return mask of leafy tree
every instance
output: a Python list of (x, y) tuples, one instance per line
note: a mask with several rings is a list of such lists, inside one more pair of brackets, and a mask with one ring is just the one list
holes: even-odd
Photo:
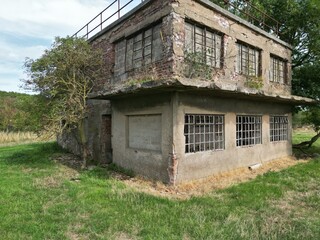
[[(295, 69), (293, 77), (293, 92), (298, 95), (307, 97), (311, 97), (319, 101), (320, 99), (320, 62), (306, 64), (296, 69)], [(320, 109), (319, 105), (315, 105), (317, 106), (306, 107), (302, 110), (306, 112), (306, 119), (307, 123), (312, 124), (314, 129), (317, 133), (313, 138), (308, 141), (303, 142), (293, 146), (297, 148), (307, 147), (311, 147), (314, 142), (320, 138)]]
[(39, 96), (12, 92), (8, 92), (0, 91), (0, 131), (36, 131), (40, 130), (39, 125), (41, 113), (43, 110), (40, 106), (42, 101), (39, 98)]
[[(292, 64), (293, 74), (293, 94), (295, 94), (320, 100), (320, 40), (319, 36), (320, 30), (320, 0), (228, 0), (210, 0), (223, 7), (258, 26), (263, 27), (263, 23), (270, 27), (267, 31), (272, 32), (278, 32), (281, 39), (293, 46)], [(320, 114), (319, 105), (312, 107), (304, 107), (304, 110), (308, 110), (308, 122), (313, 124), (314, 128), (318, 133), (314, 138), (298, 146), (306, 146), (310, 147), (320, 136)], [(265, 18), (262, 12), (266, 13), (272, 18)], [(247, 12), (254, 17), (253, 20), (246, 15)], [(230, 4), (234, 6), (230, 8)]]
[(25, 82), (25, 88), (39, 92), (39, 95), (47, 100), (46, 111), (43, 121), (43, 126), (47, 133), (61, 134), (67, 131), (77, 131), (76, 135), (82, 150), (83, 163), (85, 166), (89, 153), (87, 145), (87, 139), (84, 122), (87, 112), (87, 99), (88, 95), (92, 89), (93, 83), (99, 77), (102, 70), (102, 56), (100, 51), (96, 50), (85, 40), (81, 38), (74, 38), (70, 37), (62, 38), (57, 37), (52, 45), (50, 49), (46, 50), (40, 58), (35, 60), (31, 59), (26, 59), (25, 66), (28, 78)]
[[(267, 31), (274, 32), (275, 31), (279, 33), (280, 38), (294, 47), (293, 56), (293, 63), (292, 67), (295, 68), (302, 66), (307, 63), (313, 62), (319, 60), (320, 52), (320, 40), (319, 36), (320, 28), (320, 0), (314, 0), (249, 0), (210, 0), (213, 2), (223, 7), (258, 26), (263, 27), (262, 23), (264, 23), (271, 28), (266, 29)], [(270, 18), (266, 18), (262, 12), (267, 13)], [(248, 17), (245, 13), (249, 13), (253, 18)], [(229, 3), (236, 7), (230, 7)], [(252, 4), (248, 4), (249, 1)], [(274, 31), (269, 29), (274, 29)]]
[(0, 118), (1, 128), (6, 131), (10, 131), (13, 127), (13, 120), (15, 117), (17, 113), (17, 110), (14, 105), (15, 105), (15, 98), (11, 97), (7, 97), (3, 99), (2, 98), (0, 109)]

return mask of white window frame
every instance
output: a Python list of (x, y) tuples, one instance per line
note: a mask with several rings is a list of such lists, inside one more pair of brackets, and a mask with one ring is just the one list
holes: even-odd
[(256, 115), (237, 115), (236, 118), (236, 145), (237, 147), (246, 146), (250, 146), (260, 144), (262, 143), (262, 116)]
[(220, 150), (225, 150), (225, 126), (224, 115), (200, 114), (186, 114), (185, 117), (184, 133), (185, 137), (185, 153), (189, 153)]
[(269, 123), (270, 121), (270, 141), (273, 142), (288, 141), (289, 133), (289, 131), (288, 116), (270, 116)]

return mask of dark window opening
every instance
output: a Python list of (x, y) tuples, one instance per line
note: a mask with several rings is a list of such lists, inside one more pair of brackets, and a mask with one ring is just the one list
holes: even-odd
[(248, 146), (253, 145), (260, 144), (263, 142), (261, 141), (262, 129), (261, 116), (258, 116), (240, 115), (236, 117), (236, 146)]

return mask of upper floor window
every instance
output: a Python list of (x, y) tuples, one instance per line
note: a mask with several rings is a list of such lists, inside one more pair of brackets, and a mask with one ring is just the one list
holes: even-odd
[(238, 49), (237, 58), (237, 72), (244, 75), (256, 77), (260, 75), (260, 67), (261, 63), (260, 50), (250, 45), (239, 42), (237, 42), (237, 51)]
[(236, 118), (236, 146), (247, 146), (252, 145), (261, 144), (262, 132), (262, 120), (261, 116), (239, 115)]
[(270, 81), (272, 82), (281, 83), (283, 84), (287, 83), (287, 65), (286, 61), (278, 57), (274, 56), (271, 55), (270, 60)]
[(154, 62), (161, 60), (162, 56), (163, 43), (161, 37), (161, 23), (152, 27), (146, 29), (138, 33), (131, 37), (122, 40), (117, 43), (115, 47), (115, 75), (120, 75), (126, 71), (141, 67), (146, 66)]
[(207, 28), (199, 26), (186, 22), (185, 25), (185, 48), (188, 53), (196, 54), (196, 59), (200, 62), (204, 63), (208, 65), (216, 68), (220, 68), (222, 64), (222, 34), (218, 33)]

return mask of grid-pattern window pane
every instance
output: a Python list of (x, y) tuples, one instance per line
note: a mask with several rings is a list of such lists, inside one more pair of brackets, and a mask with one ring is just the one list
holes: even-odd
[(238, 51), (237, 56), (237, 72), (248, 76), (259, 76), (260, 60), (260, 51), (257, 49), (251, 46), (240, 43), (237, 43), (237, 47)]
[(280, 141), (287, 141), (288, 139), (288, 117), (286, 116), (270, 116), (270, 140), (271, 142)]
[(185, 139), (185, 151), (186, 153), (207, 151), (212, 150), (224, 150), (224, 115), (200, 115), (186, 114), (185, 117), (185, 125), (184, 129)]
[(236, 145), (239, 146), (245, 146), (252, 145), (261, 144), (262, 131), (262, 127), (261, 116), (237, 115), (236, 120)]
[(134, 68), (139, 68), (148, 65), (161, 59), (162, 55), (162, 51), (161, 30), (161, 25), (157, 25), (153, 27), (148, 29), (147, 29), (132, 37), (126, 40), (126, 54), (125, 52), (126, 59), (125, 64), (126, 70), (130, 70)]
[(205, 63), (210, 66), (217, 68), (221, 68), (222, 44), (222, 35), (216, 32), (210, 30), (204, 27), (200, 27), (190, 23), (185, 23), (185, 48), (187, 52), (192, 53), (198, 54), (197, 59), (203, 63)]
[(286, 62), (283, 60), (279, 58), (271, 56), (270, 67), (270, 81), (273, 82), (285, 84), (287, 81), (286, 66)]

